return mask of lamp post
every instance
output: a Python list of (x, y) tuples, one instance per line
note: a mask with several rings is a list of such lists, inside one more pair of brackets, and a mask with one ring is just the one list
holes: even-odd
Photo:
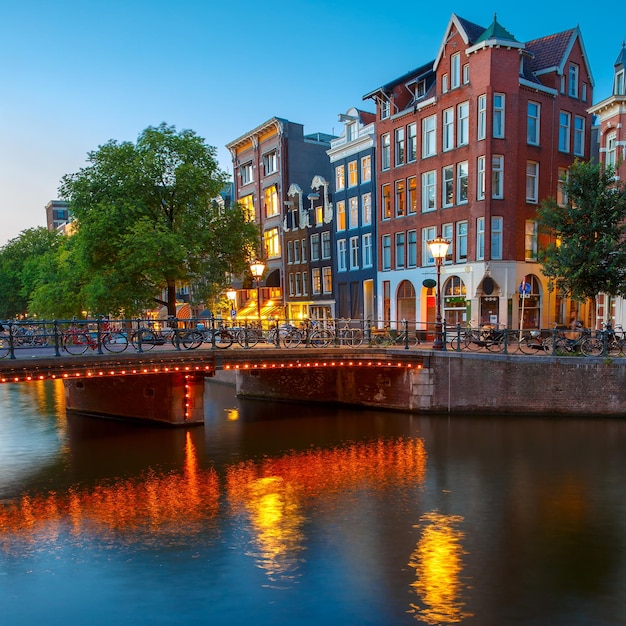
[(257, 260), (250, 264), (250, 270), (253, 277), (256, 282), (257, 296), (257, 315), (260, 325), (261, 321), (261, 316), (260, 293), (260, 281), (263, 274), (265, 270), (265, 264), (262, 260)]
[(441, 266), (447, 254), (450, 242), (440, 237), (427, 242), (431, 254), (435, 261), (437, 269), (437, 285), (436, 306), (435, 339), (433, 345), (433, 350), (443, 350), (443, 330), (441, 312)]

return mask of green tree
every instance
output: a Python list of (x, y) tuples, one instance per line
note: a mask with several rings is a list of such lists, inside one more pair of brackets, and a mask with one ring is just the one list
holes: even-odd
[(570, 167), (567, 179), (560, 182), (567, 201), (562, 207), (552, 198), (545, 200), (538, 210), (539, 231), (550, 241), (540, 251), (540, 260), (551, 285), (564, 295), (579, 301), (589, 299), (594, 300), (599, 292), (612, 296), (626, 296), (626, 189), (614, 176), (614, 170), (595, 163), (577, 161)]
[(42, 264), (47, 256), (56, 254), (63, 238), (55, 231), (49, 231), (43, 226), (22, 231), (17, 237), (11, 240), (0, 249), (0, 291), (3, 295), (0, 299), (0, 319), (5, 319), (33, 312), (28, 305), (33, 291), (40, 277)]
[[(255, 225), (247, 222), (242, 208), (237, 205), (225, 209), (216, 200), (229, 182), (227, 175), (218, 168), (215, 150), (191, 130), (176, 131), (174, 127), (163, 124), (143, 130), (135, 143), (111, 141), (88, 154), (88, 166), (63, 178), (59, 194), (69, 202), (76, 230), (72, 238), (71, 259), (80, 272), (83, 304), (92, 312), (134, 315), (158, 302), (167, 305), (169, 315), (176, 313), (176, 286), (192, 285), (195, 303), (210, 302), (227, 284), (229, 272), (238, 274), (244, 271), (258, 238)], [(167, 292), (166, 302), (158, 299), (162, 290)]]

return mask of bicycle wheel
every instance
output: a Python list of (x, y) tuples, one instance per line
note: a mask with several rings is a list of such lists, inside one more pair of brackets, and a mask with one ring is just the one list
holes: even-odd
[(607, 354), (614, 357), (623, 355), (623, 344), (618, 338), (614, 338), (608, 341), (607, 348)]
[(0, 359), (5, 357), (8, 355), (10, 346), (8, 338), (4, 337), (0, 337)]
[(184, 347), (188, 350), (195, 349), (199, 347), (203, 342), (203, 335), (200, 331), (194, 330), (189, 330), (191, 331), (184, 332), (181, 337), (181, 342)]
[(125, 351), (128, 346), (128, 340), (126, 336), (122, 333), (118, 332), (111, 332), (105, 333), (102, 337), (102, 345), (107, 351), (117, 353)]
[(86, 334), (78, 332), (80, 333), (70, 333), (65, 335), (63, 342), (63, 347), (69, 354), (78, 355), (85, 353), (89, 345), (89, 340)]
[(228, 331), (224, 330), (220, 330), (215, 332), (215, 346), (221, 349), (225, 349), (231, 346), (234, 340), (232, 335)]
[(254, 347), (259, 342), (260, 338), (259, 332), (253, 328), (245, 328), (241, 329), (237, 332), (236, 339), (241, 347)]
[(358, 347), (362, 345), (363, 341), (363, 332), (359, 329), (347, 329), (345, 337), (346, 344), (352, 347)]
[(140, 344), (142, 351), (148, 351), (153, 349), (158, 342), (156, 335), (152, 330), (139, 328), (141, 329), (134, 332), (131, 337), (131, 345), (138, 351)]
[(486, 347), (489, 352), (502, 352), (504, 349), (504, 334), (502, 336), (496, 339), (491, 339), (486, 342)]
[(292, 330), (282, 337), (282, 341), (285, 348), (297, 348), (301, 343), (303, 338), (300, 332), (295, 330)]
[(580, 349), (582, 353), (586, 356), (598, 356), (602, 355), (603, 351), (603, 344), (602, 340), (595, 338), (586, 338), (580, 345)]
[(320, 348), (327, 347), (332, 343), (333, 339), (333, 334), (330, 330), (321, 329), (312, 332), (310, 338), (310, 345), (314, 347)]
[(479, 331), (472, 330), (468, 330), (465, 334), (463, 341), (462, 349), (471, 351), (475, 351), (479, 350), (483, 347), (484, 343), (480, 338), (480, 334)]
[(529, 355), (537, 353), (538, 349), (543, 352), (543, 344), (536, 339), (530, 335), (526, 335), (519, 339), (517, 346), (519, 352)]

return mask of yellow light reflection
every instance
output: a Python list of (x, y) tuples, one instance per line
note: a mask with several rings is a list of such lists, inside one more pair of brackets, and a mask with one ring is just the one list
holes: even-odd
[(237, 408), (234, 408), (230, 409), (225, 409), (226, 415), (228, 421), (237, 421), (239, 418), (239, 412)]
[(465, 536), (463, 532), (455, 527), (463, 521), (463, 517), (441, 514), (435, 511), (421, 517), (422, 536), (409, 562), (409, 566), (415, 568), (416, 580), (411, 586), (420, 599), (420, 604), (411, 604), (411, 609), (416, 619), (429, 624), (438, 625), (458, 623), (473, 615), (464, 610), (463, 591), (468, 587), (462, 582), (463, 556), (462, 540)]

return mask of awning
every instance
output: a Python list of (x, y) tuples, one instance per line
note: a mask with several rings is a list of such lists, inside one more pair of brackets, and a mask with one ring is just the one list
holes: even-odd
[[(245, 305), (237, 310), (235, 318), (245, 320), (258, 320), (258, 310), (256, 300), (249, 300)], [(278, 305), (273, 302), (269, 302), (262, 305), (260, 313), (262, 319), (274, 319), (275, 317), (284, 318), (284, 310), (282, 305)]]
[(191, 318), (191, 312), (189, 304), (185, 303), (187, 304), (179, 305), (178, 304), (176, 311), (176, 317), (179, 319), (187, 319)]
[(265, 287), (280, 287), (280, 269), (276, 269), (269, 273), (265, 281)]

